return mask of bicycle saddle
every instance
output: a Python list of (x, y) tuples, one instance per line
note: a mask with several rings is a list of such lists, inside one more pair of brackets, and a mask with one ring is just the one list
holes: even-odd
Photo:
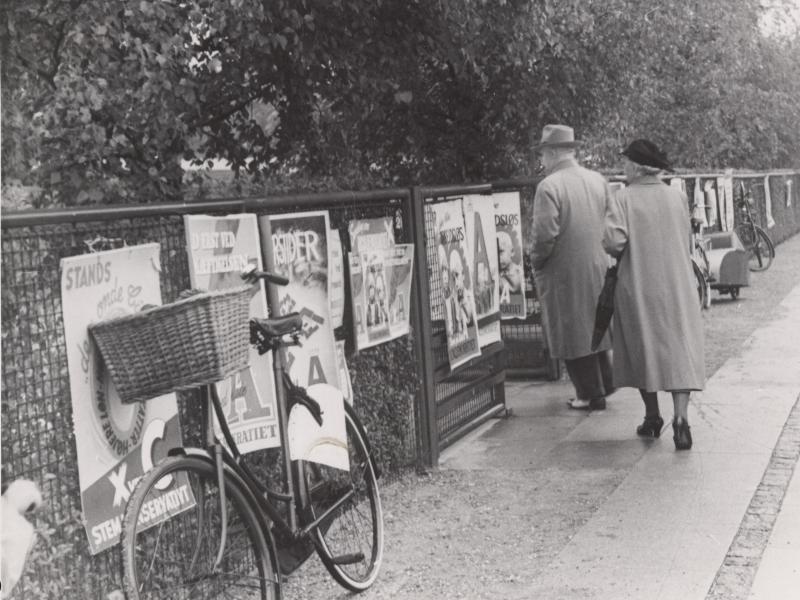
[(302, 328), (302, 317), (299, 313), (295, 312), (280, 317), (265, 319), (255, 318), (251, 320), (256, 323), (263, 333), (272, 338), (298, 333)]

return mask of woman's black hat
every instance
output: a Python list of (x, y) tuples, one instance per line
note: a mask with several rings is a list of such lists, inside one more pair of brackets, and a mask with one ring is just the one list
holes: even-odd
[(621, 153), (632, 161), (638, 164), (657, 168), (668, 171), (672, 171), (672, 167), (665, 153), (660, 150), (655, 144), (645, 139), (636, 139), (629, 144)]

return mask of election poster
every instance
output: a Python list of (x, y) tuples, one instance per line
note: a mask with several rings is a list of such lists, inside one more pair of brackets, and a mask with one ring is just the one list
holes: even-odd
[(390, 339), (390, 327), (388, 307), (388, 275), (386, 267), (386, 248), (361, 253), (361, 263), (363, 282), (362, 286), (365, 297), (363, 301), (364, 309), (365, 330), (367, 340), (363, 347), (375, 345)]
[(368, 339), (366, 331), (365, 308), (364, 281), (362, 266), (362, 258), (358, 255), (352, 252), (348, 254), (348, 272), (349, 274), (353, 325), (357, 350), (367, 347)]
[(393, 222), (391, 217), (380, 217), (380, 218), (353, 220), (349, 222), (348, 229), (350, 240), (351, 252), (357, 255), (375, 250), (389, 247), (395, 245)]
[(329, 233), (330, 246), (329, 291), (331, 320), (333, 328), (341, 327), (343, 323), (343, 319), (345, 300), (345, 282), (342, 245), (338, 229), (332, 228)]
[[(289, 281), (288, 285), (277, 289), (280, 305), (276, 308), (279, 316), (298, 311), (303, 318), (302, 345), (286, 348), (290, 378), (304, 388), (320, 382), (338, 386), (338, 376), (333, 329), (330, 316), (329, 291), (329, 219), (327, 211), (310, 212), (259, 217), (262, 222), (268, 222), (268, 228), (262, 224), (261, 233), (265, 262), (276, 273), (286, 277)], [(271, 231), (271, 239), (264, 239), (267, 229)]]
[(338, 375), (339, 387), (346, 401), (352, 406), (354, 400), (351, 380), (348, 367), (347, 365), (344, 340), (339, 340), (335, 342), (337, 358)]
[(474, 276), (471, 272), (462, 198), (434, 204), (432, 208), (435, 215), (435, 238), (437, 246), (438, 268), (442, 283), (448, 356), (451, 370), (479, 355), (480, 351), (473, 293), (473, 284)]
[(388, 300), (391, 340), (410, 333), (410, 298), (413, 272), (414, 244), (396, 244), (384, 250), (385, 256), (384, 260), (389, 273), (389, 291)]
[[(731, 232), (734, 228), (735, 210), (733, 191), (733, 169), (725, 169), (724, 175), (721, 179), (721, 188), (724, 192), (726, 217), (726, 229)], [(720, 179), (718, 179), (718, 186), (720, 186)]]
[(499, 276), (493, 200), (488, 196), (473, 195), (464, 197), (464, 211), (471, 271), (474, 275), (474, 297), (480, 345), (482, 347), (501, 341), (499, 297)]
[(297, 312), (303, 318), (301, 345), (286, 347), (286, 363), (291, 380), (302, 387), (319, 403), (323, 412), (323, 423), (319, 425), (305, 407), (296, 404), (291, 410), (288, 421), (289, 454), (292, 460), (302, 459), (344, 469), (348, 468), (343, 395), (339, 390), (339, 368), (330, 313), (329, 278), (330, 257), (329, 218), (327, 211), (261, 216), (260, 232), (265, 262), (269, 270), (288, 279), (289, 285), (277, 288), (279, 316)]
[(709, 227), (715, 227), (717, 223), (718, 218), (721, 214), (719, 210), (717, 199), (717, 194), (712, 180), (707, 180), (704, 184), (704, 190), (707, 215), (707, 222)]
[(410, 318), (409, 305), (413, 267), (413, 244), (402, 244), (379, 248), (375, 248), (358, 256), (351, 253), (349, 259), (356, 346), (358, 350), (377, 345), (408, 334), (410, 330)]
[[(91, 553), (96, 554), (115, 545), (119, 539), (122, 518), (127, 502), (138, 479), (173, 448), (182, 445), (181, 431), (175, 394), (168, 394), (143, 403), (123, 404), (87, 329), (90, 323), (136, 313), (145, 305), (161, 305), (159, 244), (147, 244), (65, 258), (61, 260), (61, 292), (64, 328), (83, 519)], [(154, 503), (152, 526), (195, 505), (194, 498), (185, 476), (171, 479), (160, 493), (163, 502)]]
[(499, 277), (499, 297), (501, 319), (526, 318), (526, 303), (524, 289), (524, 278), (521, 219), (520, 214), (520, 199), (518, 191), (492, 194), (494, 201), (496, 237)]
[[(191, 285), (195, 289), (213, 291), (241, 287), (244, 283), (241, 277), (242, 270), (251, 263), (261, 270), (262, 264), (257, 222), (255, 214), (237, 214), (225, 216), (188, 215), (184, 217)], [(251, 346), (249, 365), (216, 386), (233, 439), (241, 452), (247, 453), (281, 445), (274, 386), (271, 351), (261, 356), (255, 347)], [(254, 293), (250, 301), (250, 317), (265, 318), (269, 315), (264, 290), (264, 281), (259, 281), (259, 293)]]
[(733, 215), (731, 211), (729, 216), (729, 205), (728, 199), (726, 196), (726, 189), (724, 185), (724, 181), (722, 177), (718, 177), (716, 180), (716, 187), (717, 201), (719, 208), (719, 214), (720, 226), (722, 231), (730, 231), (732, 225)]

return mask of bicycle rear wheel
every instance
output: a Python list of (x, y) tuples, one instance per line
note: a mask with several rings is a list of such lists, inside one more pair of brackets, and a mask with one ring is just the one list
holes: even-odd
[(755, 226), (755, 238), (750, 248), (749, 269), (752, 271), (764, 271), (770, 267), (775, 255), (774, 245), (768, 235), (762, 228)]
[(693, 270), (696, 281), (696, 286), (699, 302), (701, 309), (710, 307), (711, 301), (710, 285), (701, 267), (696, 262), (692, 261)]
[(149, 471), (138, 483), (128, 503), (122, 525), (123, 583), (128, 600), (193, 600), (219, 598), (242, 600), (277, 600), (280, 596), (280, 588), (268, 539), (250, 502), (238, 485), (226, 477), (227, 536), (222, 559), (218, 567), (214, 567), (220, 545), (221, 531), (221, 511), (216, 469), (208, 461), (194, 457), (177, 456), (168, 458)]
[(306, 462), (300, 463), (300, 474), (304, 479), (308, 496), (306, 509), (308, 522), (315, 520), (342, 498), (348, 497), (330, 516), (323, 520), (313, 533), (317, 539), (317, 550), (322, 562), (337, 582), (350, 591), (359, 592), (367, 589), (376, 580), (382, 560), (384, 535), (382, 509), (377, 484), (375, 467), (369, 455), (362, 427), (358, 425), (348, 406), (345, 414), (350, 466), (349, 472), (315, 463)]

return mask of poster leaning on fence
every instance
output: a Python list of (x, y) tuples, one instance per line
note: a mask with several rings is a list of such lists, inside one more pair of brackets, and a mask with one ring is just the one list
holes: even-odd
[(473, 293), (474, 274), (470, 266), (466, 227), (462, 197), (435, 204), (430, 207), (435, 216), (435, 231), (436, 251), (444, 304), (444, 315), (448, 357), (451, 370), (481, 354), (478, 336), (478, 326)]
[(503, 319), (520, 318), (525, 318), (526, 314), (525, 279), (524, 280), (522, 230), (520, 208), (520, 197), (518, 191), (493, 194), (495, 214), (495, 220), (497, 247), (500, 281), (500, 311)]
[[(162, 305), (158, 270), (160, 263), (158, 243), (141, 245), (65, 258), (61, 262), (61, 289), (64, 326), (83, 518), (91, 553), (96, 554), (115, 545), (119, 540), (121, 521), (130, 494), (137, 481), (157, 460), (156, 451), (181, 445), (181, 430), (175, 394), (171, 393), (143, 403), (123, 404), (99, 353), (91, 341), (87, 328), (90, 323), (133, 314), (148, 305)], [(194, 505), (194, 499), (186, 481), (172, 479), (162, 489), (163, 501), (151, 510), (153, 525)]]
[(408, 334), (410, 330), (410, 299), (413, 270), (413, 244), (395, 244), (391, 217), (351, 221), (348, 227), (352, 249), (348, 257), (353, 318), (356, 347), (359, 351)]
[[(262, 269), (262, 261), (256, 217), (253, 213), (220, 217), (200, 215), (184, 217), (191, 284), (193, 288), (210, 291), (234, 288), (242, 285), (241, 272), (250, 263)], [(251, 346), (249, 366), (216, 385), (230, 430), (239, 449), (245, 453), (280, 445), (272, 370), (272, 352), (260, 356), (255, 348)], [(262, 282), (258, 282), (262, 292), (254, 294), (250, 301), (250, 317), (266, 318), (268, 314)], [(221, 430), (217, 427), (217, 434), (221, 439)]]

